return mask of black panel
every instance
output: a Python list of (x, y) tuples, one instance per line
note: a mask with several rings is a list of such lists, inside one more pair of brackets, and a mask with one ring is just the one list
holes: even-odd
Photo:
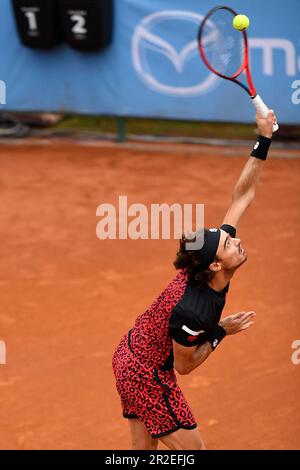
[(59, 17), (58, 0), (12, 0), (16, 22), (20, 38), (23, 44), (29, 47), (36, 48), (49, 48), (54, 46), (60, 42), (61, 38)]
[(101, 49), (109, 45), (112, 39), (113, 21), (113, 0), (59, 0), (62, 26), (65, 40), (71, 48), (82, 50), (91, 51)]

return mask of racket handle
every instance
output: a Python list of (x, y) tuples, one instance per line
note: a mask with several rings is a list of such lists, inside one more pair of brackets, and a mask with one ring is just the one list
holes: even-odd
[[(266, 105), (258, 94), (252, 99), (252, 101), (254, 106), (258, 114), (259, 114), (264, 117), (267, 117), (268, 113), (270, 110)], [(273, 132), (276, 132), (279, 128), (278, 122), (273, 125)]]

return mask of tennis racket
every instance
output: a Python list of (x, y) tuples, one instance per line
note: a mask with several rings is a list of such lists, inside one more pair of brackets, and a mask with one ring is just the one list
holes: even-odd
[[(220, 77), (233, 82), (237, 84), (247, 92), (251, 99), (257, 113), (264, 117), (268, 116), (269, 109), (257, 93), (252, 80), (249, 63), (249, 52), (248, 39), (246, 31), (239, 31), (234, 29), (232, 23), (234, 17), (238, 14), (232, 9), (225, 6), (217, 6), (208, 12), (200, 26), (198, 34), (198, 45), (200, 54), (205, 64), (209, 70)], [(238, 79), (243, 73), (245, 72), (248, 86)], [(277, 131), (279, 127), (276, 122), (273, 126), (273, 132)]]

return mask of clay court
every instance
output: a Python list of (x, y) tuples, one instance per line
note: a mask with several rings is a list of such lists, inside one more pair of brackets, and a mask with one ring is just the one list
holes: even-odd
[[(250, 151), (246, 148), (230, 148), (182, 145), (154, 145), (76, 142), (57, 140), (29, 140), (0, 144), (1, 190), (0, 339), (6, 342), (8, 364), (0, 366), (0, 449), (130, 449), (130, 437), (127, 422), (122, 417), (111, 366), (111, 356), (120, 338), (132, 325), (136, 316), (143, 312), (175, 275), (172, 264), (179, 243), (175, 240), (99, 240), (96, 236), (96, 207), (104, 202), (117, 205), (118, 195), (127, 195), (129, 204), (139, 202), (149, 207), (151, 203), (205, 203), (205, 225), (220, 225), (230, 200), (231, 190)], [(273, 149), (264, 170), (255, 201), (242, 222), (239, 232), (249, 258), (233, 281), (223, 315), (245, 310), (256, 310), (256, 323), (249, 331), (227, 338), (207, 362), (187, 376), (179, 376), (179, 382), (194, 411), (203, 439), (209, 449), (300, 449), (300, 405), (299, 400), (300, 366), (292, 363), (292, 341), (300, 339), (299, 304), (299, 208), (300, 166), (299, 152)]]

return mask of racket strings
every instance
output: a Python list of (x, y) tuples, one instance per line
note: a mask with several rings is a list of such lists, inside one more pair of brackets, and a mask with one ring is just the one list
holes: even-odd
[(225, 10), (218, 10), (205, 21), (203, 28), (201, 43), (202, 48), (207, 60), (212, 68), (219, 73), (227, 77), (232, 77), (239, 71), (243, 64), (245, 56), (245, 46), (242, 34), (234, 29), (232, 24), (233, 16), (231, 13)]

